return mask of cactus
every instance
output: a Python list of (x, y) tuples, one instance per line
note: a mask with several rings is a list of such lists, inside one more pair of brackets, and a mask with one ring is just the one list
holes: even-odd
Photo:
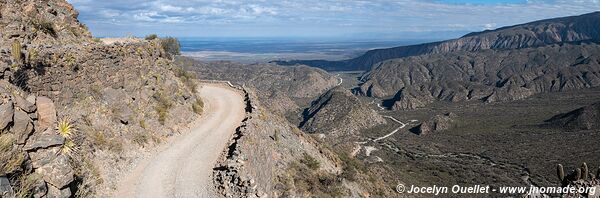
[(21, 62), (22, 60), (22, 48), (21, 44), (18, 40), (14, 40), (12, 44), (12, 48), (11, 52), (13, 59), (17, 62)]
[(582, 173), (581, 177), (583, 180), (587, 180), (588, 178), (588, 174), (589, 172), (587, 164), (584, 161), (581, 166)]
[(573, 181), (577, 181), (577, 180), (581, 179), (582, 174), (582, 170), (580, 168), (576, 168), (578, 169), (575, 169)]
[(557, 166), (557, 174), (560, 181), (563, 181), (565, 176), (564, 172), (563, 165), (559, 164)]

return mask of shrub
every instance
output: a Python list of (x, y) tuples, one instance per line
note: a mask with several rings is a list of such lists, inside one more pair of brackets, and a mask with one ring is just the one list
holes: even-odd
[(135, 135), (134, 133), (133, 139), (132, 137), (133, 142), (137, 143), (138, 145), (143, 146), (148, 143), (149, 139), (149, 136), (147, 134), (143, 133), (136, 133)]
[(8, 174), (13, 172), (19, 169), (25, 159), (25, 155), (13, 146), (14, 142), (15, 144), (15, 139), (14, 135), (9, 133), (4, 134), (0, 135), (0, 175)]
[(57, 36), (56, 30), (54, 28), (54, 24), (51, 22), (43, 19), (40, 19), (32, 21), (32, 25), (37, 29), (42, 31), (43, 32), (52, 36), (55, 37)]
[(15, 193), (14, 198), (24, 198), (33, 197), (31, 193), (32, 190), (37, 181), (41, 179), (41, 176), (38, 175), (34, 173), (35, 174), (25, 175), (21, 175), (19, 178), (19, 184), (18, 188), (15, 189)]
[(155, 34), (150, 34), (149, 36), (148, 34), (145, 38), (145, 40), (154, 40), (158, 38), (159, 37)]
[[(296, 162), (291, 162), (289, 171), (291, 178), (291, 182), (286, 182), (288, 186), (286, 186), (287, 189), (291, 189), (296, 188), (296, 192), (306, 195), (305, 197), (344, 197), (344, 193), (342, 191), (342, 185), (341, 180), (336, 177), (336, 175), (322, 171), (313, 170), (301, 164)], [(290, 184), (293, 183), (293, 186)]]
[(174, 66), (172, 69), (176, 76), (180, 78), (185, 85), (194, 93), (198, 92), (197, 91), (197, 84), (195, 81), (196, 77), (195, 73), (187, 71), (182, 67), (178, 66)]
[(180, 55), (180, 45), (179, 41), (175, 38), (171, 37), (165, 37), (167, 38), (162, 38), (160, 42), (162, 47), (165, 52), (171, 55)]
[(307, 167), (313, 170), (318, 170), (320, 168), (320, 164), (318, 160), (317, 160), (313, 157), (310, 155), (304, 152), (303, 159), (301, 159), (301, 163), (305, 164)]
[(155, 108), (156, 111), (159, 117), (158, 116), (158, 121), (163, 125), (165, 124), (166, 118), (167, 120), (169, 110), (172, 106), (172, 104), (170, 100), (163, 92), (159, 90), (152, 96), (157, 100), (158, 103)]
[(348, 153), (343, 152), (339, 154), (340, 160), (342, 161), (343, 165), (343, 171), (341, 175), (342, 177), (347, 179), (351, 181), (355, 181), (359, 172), (367, 172), (366, 168), (362, 162), (350, 156)]
[(192, 104), (192, 108), (195, 113), (199, 115), (202, 114), (203, 110), (204, 104), (202, 100), (202, 99), (198, 98), (200, 99), (197, 99), (195, 103)]

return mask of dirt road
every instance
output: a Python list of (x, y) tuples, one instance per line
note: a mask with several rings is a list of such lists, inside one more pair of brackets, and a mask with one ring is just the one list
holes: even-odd
[(244, 107), (242, 95), (224, 86), (205, 84), (199, 90), (205, 104), (205, 112), (200, 120), (190, 131), (165, 144), (159, 152), (138, 164), (134, 171), (121, 181), (116, 193), (115, 197), (213, 197), (211, 175), (215, 162), (225, 148), (229, 139), (244, 118)]

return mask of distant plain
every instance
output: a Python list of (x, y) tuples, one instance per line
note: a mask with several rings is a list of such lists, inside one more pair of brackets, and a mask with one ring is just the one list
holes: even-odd
[(210, 62), (215, 61), (231, 61), (243, 63), (262, 63), (274, 60), (292, 60), (297, 59), (308, 60), (312, 59), (335, 60), (342, 60), (356, 57), (371, 49), (384, 48), (429, 42), (432, 40), (399, 40), (353, 39), (286, 38), (180, 38), (181, 48), (183, 55), (202, 61)]

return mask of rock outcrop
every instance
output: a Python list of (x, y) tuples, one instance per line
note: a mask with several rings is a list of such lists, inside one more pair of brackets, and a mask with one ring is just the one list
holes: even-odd
[(384, 49), (379, 49), (368, 51), (363, 55), (353, 59), (341, 61), (325, 61), (321, 60), (299, 61), (284, 61), (276, 63), (284, 65), (304, 64), (329, 70), (347, 70), (351, 71), (360, 70), (369, 70), (375, 64), (379, 62), (391, 59), (422, 55), (462, 51), (476, 51), (488, 49), (495, 49), (499, 50), (512, 49), (518, 49), (532, 47), (536, 47), (565, 42), (573, 42), (600, 39), (600, 32), (596, 27), (600, 26), (600, 12), (595, 12), (583, 15), (543, 20), (539, 21), (480, 32), (476, 32), (468, 34), (460, 38), (445, 41)]
[(583, 130), (600, 129), (600, 102), (598, 102), (593, 104), (577, 109), (567, 113), (557, 115), (546, 121), (545, 126), (557, 127), (562, 128), (568, 130)]
[[(0, 175), (14, 175), (18, 174), (37, 175), (40, 177), (38, 178), (31, 176), (35, 182), (44, 187), (36, 189), (19, 189), (30, 191), (39, 196), (56, 197), (71, 197), (70, 185), (74, 180), (74, 169), (69, 160), (69, 156), (60, 149), (64, 146), (65, 137), (61, 136), (56, 130), (57, 125), (56, 110), (52, 101), (45, 97), (37, 97), (34, 104), (32, 104), (23, 99), (25, 94), (18, 88), (1, 79), (0, 81), (0, 93), (3, 103), (2, 107), (3, 115), (1, 118), (3, 123), (7, 123), (0, 133), (0, 138), (2, 141), (2, 148), (0, 156), (2, 162), (0, 171)], [(0, 181), (4, 187), (0, 187), (0, 191), (4, 190), (12, 195), (13, 191), (7, 178), (3, 177)], [(44, 189), (51, 189), (57, 191), (47, 191)], [(22, 156), (30, 156), (26, 158)]]
[(316, 100), (312, 102), (311, 106), (304, 111), (304, 119), (300, 126), (305, 132), (324, 134), (333, 139), (355, 135), (362, 130), (386, 123), (385, 119), (376, 112), (368, 107), (368, 105), (361, 101), (349, 91), (341, 87), (337, 87), (327, 92)]
[[(37, 45), (49, 45), (58, 44), (77, 43), (91, 40), (91, 34), (84, 25), (79, 22), (77, 18), (79, 14), (66, 0), (48, 0), (44, 1), (22, 0), (0, 0), (0, 37), (2, 41), (19, 40), (23, 43), (27, 43)], [(10, 45), (10, 42), (2, 42), (0, 45)]]
[(452, 113), (446, 113), (448, 114), (434, 116), (428, 120), (427, 120), (423, 122), (417, 126), (411, 129), (411, 131), (418, 135), (425, 135), (450, 129), (454, 127), (455, 125), (455, 120), (457, 116), (456, 114)]
[(423, 107), (437, 100), (453, 102), (468, 101), (478, 101), (491, 102), (516, 100), (526, 98), (537, 93), (564, 91), (600, 86), (600, 45), (593, 43), (580, 43), (578, 44), (560, 44), (541, 47), (499, 51), (493, 50), (484, 50), (476, 52), (456, 52), (409, 57), (400, 59), (393, 59), (376, 64), (373, 69), (361, 78), (366, 82), (360, 86), (358, 92), (368, 96), (384, 98), (392, 97), (393, 109), (411, 109)]

